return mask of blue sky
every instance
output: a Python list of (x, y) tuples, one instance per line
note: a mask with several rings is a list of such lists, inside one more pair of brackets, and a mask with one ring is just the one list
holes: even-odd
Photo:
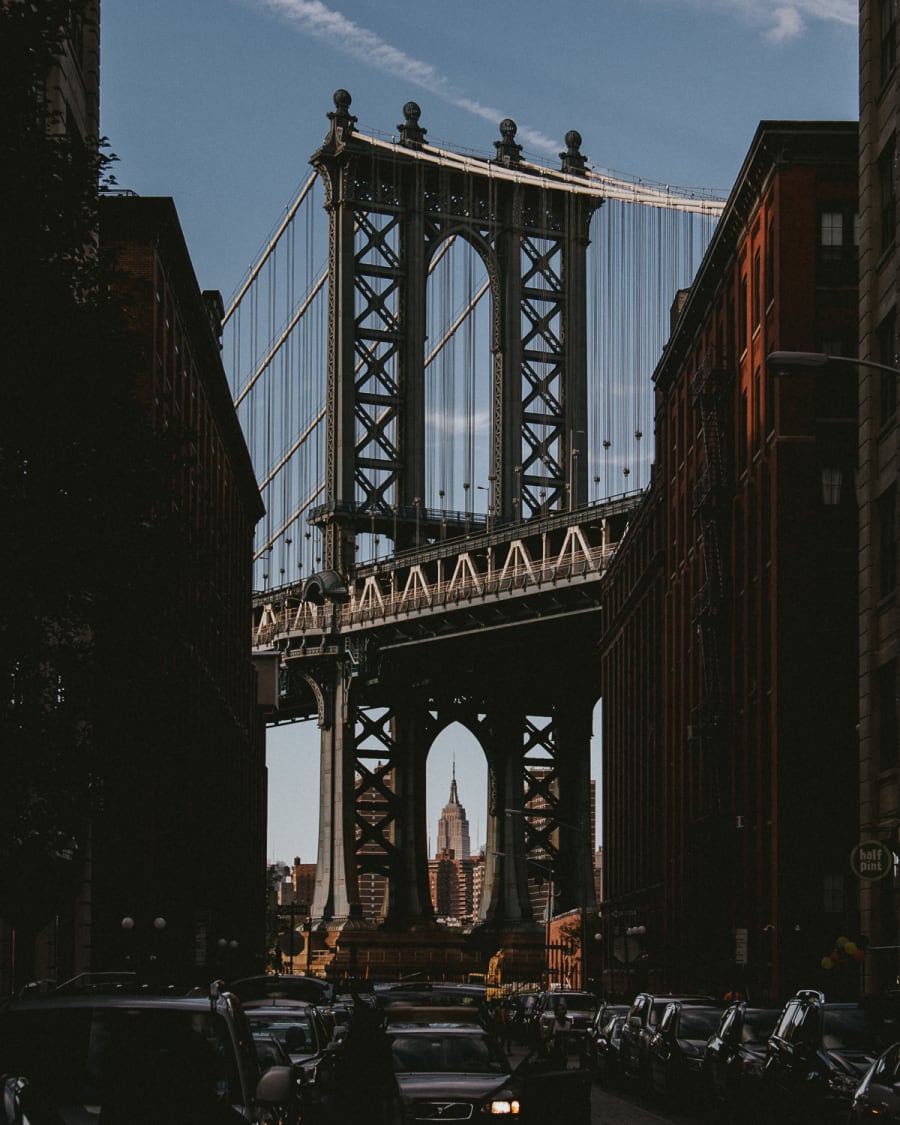
[[(107, 0), (102, 1), (101, 126), (119, 160), (115, 172), (119, 185), (145, 195), (174, 196), (201, 288), (220, 288), (227, 302), (309, 172), (308, 159), (324, 138), (334, 90), (348, 89), (361, 132), (392, 135), (408, 100), (419, 102), (429, 142), (491, 154), (501, 118), (513, 117), (527, 156), (555, 161), (569, 128), (581, 132), (584, 152), (598, 169), (687, 188), (730, 189), (760, 119), (853, 119), (858, 113), (856, 0), (560, 0), (548, 5), (542, 0), (377, 0)], [(317, 834), (318, 746), (315, 728), (281, 728), (270, 735), (270, 857), (315, 859)], [(456, 750), (460, 798), (468, 810), (474, 844), (484, 839), (484, 770), (471, 746), (447, 735), (430, 758), (428, 816), (431, 835), (449, 791), (452, 754)]]

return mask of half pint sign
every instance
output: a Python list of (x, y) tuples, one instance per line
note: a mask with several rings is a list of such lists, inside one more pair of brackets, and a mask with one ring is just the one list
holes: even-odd
[(873, 840), (869, 840), (858, 843), (852, 850), (850, 859), (852, 871), (861, 879), (878, 880), (884, 877), (892, 870), (894, 862), (894, 855), (890, 848), (881, 841)]

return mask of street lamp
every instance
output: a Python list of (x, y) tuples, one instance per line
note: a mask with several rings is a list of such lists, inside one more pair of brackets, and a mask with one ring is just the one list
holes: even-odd
[(766, 364), (779, 375), (788, 374), (795, 369), (817, 369), (826, 367), (832, 363), (841, 363), (859, 367), (870, 368), (900, 375), (900, 369), (895, 367), (866, 359), (815, 352), (791, 351), (773, 351), (767, 355)]
[[(150, 921), (149, 926), (145, 924), (139, 925), (134, 916), (126, 914), (119, 923), (125, 940), (125, 962), (136, 972), (151, 972), (155, 976), (161, 956), (162, 940), (167, 923), (165, 917), (157, 916)], [(149, 939), (143, 935), (148, 928), (151, 932)]]

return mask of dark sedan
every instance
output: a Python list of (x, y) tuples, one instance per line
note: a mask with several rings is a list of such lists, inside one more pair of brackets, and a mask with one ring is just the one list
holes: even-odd
[(718, 1026), (722, 1012), (719, 1006), (702, 1006), (675, 1000), (665, 1008), (648, 1049), (650, 1075), (654, 1091), (670, 1104), (683, 1103), (689, 1099), (696, 1100), (700, 1085), (701, 1066), (707, 1042)]
[(743, 1001), (738, 1001), (726, 1008), (717, 1029), (708, 1041), (702, 1064), (702, 1085), (723, 1120), (750, 1123), (759, 1121), (763, 1115), (763, 1077), (768, 1039), (779, 1015), (779, 1009), (756, 1008)]
[(432, 1121), (439, 1115), (452, 1120), (480, 1119), (484, 1115), (519, 1115), (522, 1104), (522, 1086), (514, 1077), (508, 1059), (486, 1030), (470, 1025), (446, 1026), (410, 1025), (388, 1031), (391, 1053), (406, 1122)]
[(546, 1059), (527, 1059), (514, 1070), (499, 1044), (489, 1032), (472, 1024), (390, 1027), (387, 1032), (405, 1125), (438, 1120), (483, 1120), (489, 1116), (517, 1117), (534, 1125), (556, 1125), (563, 1105), (568, 1125), (587, 1125), (590, 1119), (590, 1072), (553, 1068)]
[(781, 1013), (768, 1042), (764, 1080), (767, 1097), (775, 1119), (788, 1125), (807, 1120), (845, 1125), (853, 1098), (864, 1076), (887, 1044), (881, 1039), (882, 1025), (878, 1012), (860, 1004), (845, 1002), (829, 1002), (818, 990), (801, 990), (790, 999)]
[(867, 1122), (900, 1123), (900, 1041), (885, 1050), (871, 1065), (862, 1080), (853, 1097), (849, 1120), (852, 1125)]

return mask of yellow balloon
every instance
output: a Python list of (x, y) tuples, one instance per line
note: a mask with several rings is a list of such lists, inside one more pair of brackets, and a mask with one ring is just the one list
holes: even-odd
[(833, 962), (830, 956), (826, 956), (821, 959), (821, 967), (827, 970), (833, 968)]
[(846, 946), (848, 939), (842, 936), (837, 939), (836, 944), (837, 948), (842, 949)]
[(845, 953), (849, 956), (853, 956), (857, 950), (857, 946), (854, 942), (850, 941), (846, 941), (843, 947)]

